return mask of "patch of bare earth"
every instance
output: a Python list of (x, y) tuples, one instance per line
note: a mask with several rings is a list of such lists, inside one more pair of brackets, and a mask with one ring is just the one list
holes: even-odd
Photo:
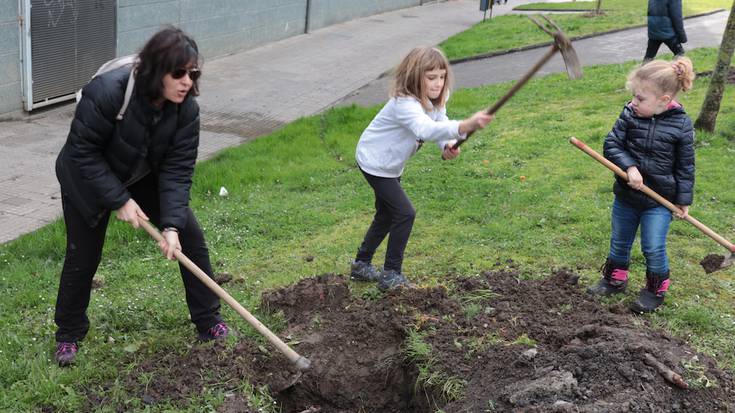
[[(563, 269), (542, 280), (520, 280), (516, 271), (485, 272), (474, 278), (449, 278), (449, 288), (441, 287), (391, 291), (375, 299), (352, 296), (345, 277), (328, 275), (303, 280), (293, 285), (263, 295), (264, 309), (283, 312), (289, 327), (279, 335), (292, 344), (296, 351), (312, 360), (312, 369), (299, 374), (287, 360), (267, 345), (267, 351), (248, 340), (231, 347), (219, 344), (194, 346), (183, 354), (159, 353), (138, 364), (124, 381), (128, 392), (151, 404), (164, 401), (185, 405), (190, 397), (201, 393), (203, 388), (219, 385), (227, 395), (220, 412), (250, 412), (245, 396), (235, 391), (242, 380), (268, 388), (283, 412), (436, 412), (575, 412), (726, 412), (735, 410), (735, 389), (732, 374), (719, 370), (711, 359), (692, 350), (685, 342), (653, 328), (621, 307), (607, 307), (587, 297), (577, 282), (578, 276)], [(414, 361), (406, 356), (406, 342), (410, 330), (431, 347), (429, 359)], [(436, 373), (430, 383), (417, 382), (420, 366)], [(90, 394), (90, 403), (97, 406), (108, 404), (104, 395)], [(687, 390), (676, 385), (673, 375), (679, 375), (690, 384)], [(143, 372), (153, 377), (146, 385), (138, 379)]]

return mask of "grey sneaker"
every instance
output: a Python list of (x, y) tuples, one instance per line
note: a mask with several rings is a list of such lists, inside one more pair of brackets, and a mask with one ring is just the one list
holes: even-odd
[(351, 264), (351, 271), (350, 276), (353, 280), (357, 281), (372, 282), (377, 281), (380, 277), (380, 273), (376, 267), (369, 263), (357, 260), (353, 260)]
[(416, 288), (415, 284), (410, 282), (401, 274), (394, 270), (390, 269), (388, 270), (383, 270), (380, 274), (380, 278), (378, 281), (377, 287), (381, 290), (385, 290), (402, 287), (405, 288)]

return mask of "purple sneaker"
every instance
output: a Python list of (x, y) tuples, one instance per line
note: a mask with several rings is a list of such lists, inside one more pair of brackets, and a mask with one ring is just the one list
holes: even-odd
[(74, 363), (75, 357), (78, 350), (78, 345), (74, 342), (58, 342), (56, 348), (55, 359), (61, 367), (68, 366)]
[(221, 322), (211, 327), (204, 332), (199, 332), (198, 338), (200, 341), (204, 341), (221, 340), (227, 337), (229, 333), (229, 327), (223, 322)]

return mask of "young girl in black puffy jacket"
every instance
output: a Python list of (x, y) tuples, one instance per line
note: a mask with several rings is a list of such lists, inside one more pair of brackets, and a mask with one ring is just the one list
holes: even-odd
[(629, 76), (626, 86), (633, 94), (633, 100), (626, 105), (604, 143), (604, 156), (628, 173), (627, 182), (617, 176), (614, 186), (615, 198), (612, 209), (612, 230), (609, 255), (602, 271), (603, 277), (598, 284), (587, 289), (593, 295), (609, 295), (624, 292), (627, 285), (630, 253), (639, 225), (641, 230), (641, 247), (646, 260), (646, 286), (631, 307), (634, 312), (651, 312), (660, 306), (670, 285), (668, 257), (666, 251), (666, 236), (673, 216), (669, 210), (638, 190), (644, 184), (679, 207), (683, 218), (688, 212), (688, 206), (692, 203), (695, 171), (694, 132), (691, 121), (682, 107), (675, 99), (680, 90), (686, 91), (691, 88), (694, 74), (691, 61), (684, 56), (672, 62), (656, 60), (634, 70)]

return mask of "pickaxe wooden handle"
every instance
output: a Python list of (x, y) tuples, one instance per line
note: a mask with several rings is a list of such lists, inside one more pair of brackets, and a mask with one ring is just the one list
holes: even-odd
[[(252, 326), (265, 337), (300, 370), (304, 370), (308, 369), (311, 363), (308, 359), (298, 354), (272, 332), (230, 295), (184, 254), (178, 249), (174, 254), (177, 260), (188, 269), (203, 283), (230, 306), (239, 314)], [(160, 232), (147, 221), (143, 220), (139, 220), (140, 225), (158, 242), (164, 240)]]
[[(605, 166), (619, 176), (627, 181), (627, 173), (619, 167), (592, 149), (586, 144), (575, 137), (571, 137), (569, 142)], [(682, 218), (696, 227), (702, 232), (730, 251), (735, 253), (735, 246), (730, 242), (690, 215)], [(679, 208), (669, 201), (645, 185), (639, 190), (644, 193), (671, 211), (677, 214), (683, 213)]]
[[(556, 30), (552, 31), (531, 16), (527, 16), (544, 31), (549, 34), (554, 38), (554, 43), (544, 56), (519, 80), (513, 85), (511, 89), (494, 104), (485, 110), (486, 114), (493, 115), (511, 98), (558, 52), (562, 52), (562, 56), (570, 78), (575, 79), (582, 76), (581, 66), (578, 58), (568, 38), (556, 23), (542, 15), (542, 17)], [(469, 139), (473, 132), (469, 132), (465, 138), (459, 140), (451, 149), (456, 149)]]

